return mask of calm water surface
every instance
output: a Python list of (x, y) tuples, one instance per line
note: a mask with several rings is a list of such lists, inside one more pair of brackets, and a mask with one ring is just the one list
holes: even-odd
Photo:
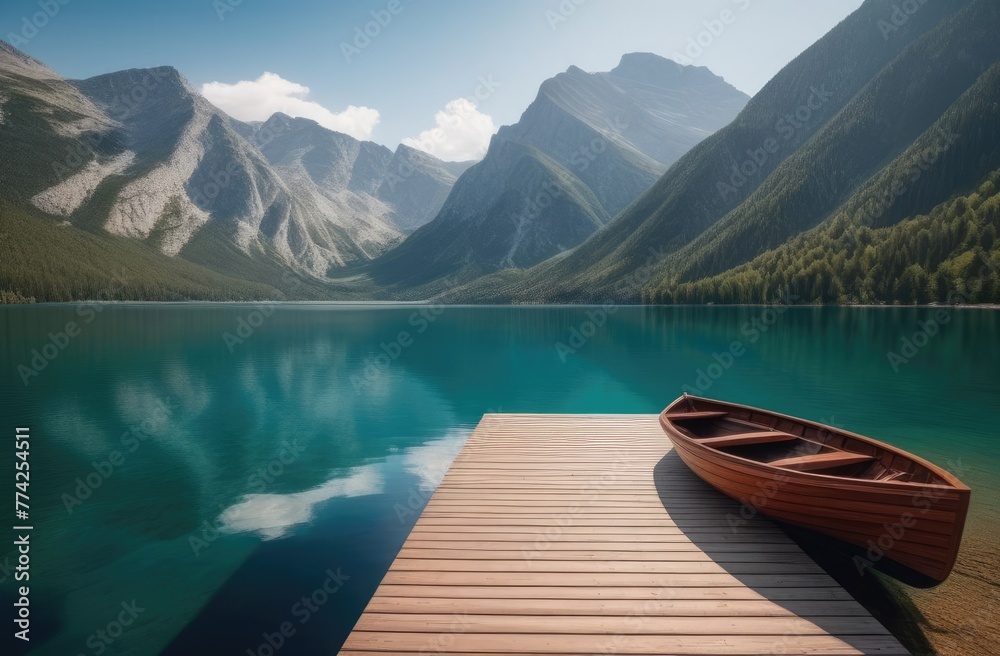
[[(1000, 396), (1000, 312), (951, 309), (933, 337), (915, 336), (936, 311), (927, 309), (754, 308), (621, 308), (605, 320), (591, 308), (448, 308), (382, 307), (280, 306), (265, 318), (246, 305), (113, 305), (0, 307), (0, 415), (6, 435), (17, 425), (31, 428), (32, 645), (36, 654), (266, 654), (264, 636), (289, 621), (296, 632), (285, 641), (281, 654), (334, 654), (363, 609), (452, 458), (485, 412), (653, 413), (687, 389), (834, 424), (888, 441), (958, 470), (974, 491), (970, 535), (994, 545), (1000, 499), (1000, 445), (996, 433)], [(11, 572), (0, 570), (3, 608), (14, 602)], [(15, 553), (5, 538), (0, 565), (14, 565)], [(0, 456), (4, 471), (13, 472), (12, 443)], [(904, 354), (908, 362), (889, 362), (887, 352)], [(128, 627), (116, 627), (125, 603)], [(80, 334), (62, 338), (72, 321)], [(915, 344), (902, 353), (904, 336)]]

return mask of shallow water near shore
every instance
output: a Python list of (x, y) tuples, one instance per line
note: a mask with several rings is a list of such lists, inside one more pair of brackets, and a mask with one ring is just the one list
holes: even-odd
[[(894, 600), (868, 600), (916, 653), (988, 654), (998, 642), (1000, 487), (1000, 449), (995, 416), (1000, 406), (1000, 311), (920, 308), (620, 307), (611, 312), (587, 307), (460, 307), (280, 305), (262, 312), (249, 305), (0, 306), (0, 413), (6, 434), (23, 425), (31, 430), (31, 648), (42, 654), (176, 654), (261, 653), (286, 622), (295, 632), (281, 637), (281, 654), (336, 654), (448, 465), (484, 412), (655, 413), (686, 390), (820, 421), (887, 441), (953, 469), (974, 491), (962, 554), (952, 577), (939, 588), (917, 591), (887, 583)], [(1, 580), (16, 558), (8, 539), (0, 550)], [(14, 601), (13, 582), (6, 580), (0, 598), (8, 610)], [(0, 454), (3, 470), (13, 472), (13, 446)], [(125, 605), (130, 624), (115, 627)]]

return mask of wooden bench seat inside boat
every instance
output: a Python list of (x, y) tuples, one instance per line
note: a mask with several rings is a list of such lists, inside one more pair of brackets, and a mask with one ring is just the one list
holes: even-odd
[(666, 415), (666, 418), (672, 421), (677, 421), (701, 419), (719, 418), (724, 417), (730, 413), (723, 411), (697, 411), (695, 412), (687, 412), (671, 413)]
[(785, 458), (768, 462), (769, 465), (800, 471), (812, 471), (862, 463), (874, 460), (874, 456), (838, 451)]
[(755, 444), (775, 443), (795, 440), (800, 439), (796, 436), (780, 431), (756, 431), (754, 432), (747, 432), (700, 439), (697, 441), (701, 444), (717, 448)]

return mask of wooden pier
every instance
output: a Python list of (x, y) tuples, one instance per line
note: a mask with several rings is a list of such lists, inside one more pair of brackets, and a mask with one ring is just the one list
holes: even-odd
[(340, 653), (349, 656), (374, 653), (415, 654), (771, 654), (908, 654), (891, 634), (773, 524), (741, 507), (701, 482), (676, 458), (654, 415), (503, 415), (485, 415), (435, 492)]

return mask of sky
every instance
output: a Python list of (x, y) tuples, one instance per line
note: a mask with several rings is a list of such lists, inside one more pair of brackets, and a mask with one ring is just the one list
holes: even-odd
[(573, 65), (592, 72), (612, 70), (625, 52), (651, 52), (690, 65), (705, 66), (751, 96), (786, 64), (862, 4), (860, 0), (690, 0), (142, 0), (4, 0), (0, 5), (0, 37), (69, 78), (83, 78), (123, 69), (172, 65), (217, 106), (240, 120), (263, 120), (276, 111), (310, 118), (327, 127), (390, 147), (405, 143), (451, 161), (479, 158), (498, 126), (514, 123), (535, 97), (540, 83)]

